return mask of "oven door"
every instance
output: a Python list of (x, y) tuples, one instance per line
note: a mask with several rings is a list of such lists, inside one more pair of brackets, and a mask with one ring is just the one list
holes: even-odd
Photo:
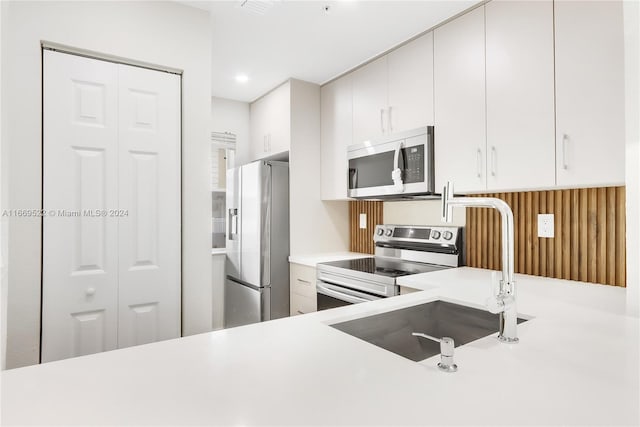
[(321, 281), (317, 281), (316, 285), (317, 295), (317, 310), (319, 311), (358, 303), (382, 299), (383, 297), (361, 292), (348, 288)]

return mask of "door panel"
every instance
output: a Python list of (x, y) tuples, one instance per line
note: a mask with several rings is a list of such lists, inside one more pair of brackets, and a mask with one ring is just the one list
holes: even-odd
[(117, 348), (117, 218), (101, 215), (101, 210), (117, 209), (117, 65), (58, 52), (44, 51), (43, 124), (43, 208), (49, 214), (43, 218), (43, 259), (42, 362), (50, 361)]
[(105, 310), (98, 310), (79, 313), (72, 313), (71, 316), (74, 320), (73, 329), (73, 354), (76, 356), (91, 354), (107, 350), (106, 345)]
[(387, 56), (384, 56), (353, 72), (352, 77), (353, 101), (353, 143), (357, 144), (380, 136), (388, 132), (387, 114), (388, 90)]
[(240, 326), (248, 324), (257, 323), (263, 320), (269, 320), (269, 315), (268, 313), (270, 288), (261, 288), (257, 289), (243, 285), (235, 281), (227, 279), (225, 282), (225, 328)]
[(226, 252), (227, 253), (226, 270), (226, 274), (234, 278), (240, 279), (241, 265), (241, 231), (240, 214), (242, 210), (241, 199), (241, 167), (227, 170), (227, 188), (226, 195), (227, 217)]
[(486, 4), (486, 53), (487, 127), (487, 188), (492, 191), (501, 190), (551, 187), (555, 186), (555, 160), (554, 68), (553, 49), (553, 1), (493, 1)]
[(347, 155), (347, 147), (352, 144), (353, 135), (352, 82), (352, 76), (349, 74), (321, 87), (321, 157), (320, 161), (321, 171), (321, 187), (323, 200), (347, 200), (347, 172), (348, 168)]
[(555, 37), (556, 105), (556, 155), (557, 185), (562, 187), (573, 186), (591, 186), (620, 185), (625, 183), (625, 105), (623, 1), (561, 1), (554, 1)]
[(485, 86), (485, 36), (484, 7), (480, 7), (434, 30), (435, 157), (436, 171), (436, 191), (440, 191), (447, 181), (452, 181), (456, 192), (477, 191), (486, 190), (486, 167)]
[(389, 130), (393, 133), (409, 130), (428, 125), (433, 125), (434, 116), (433, 91), (433, 33), (430, 32), (393, 51), (388, 55), (389, 109)]
[(263, 162), (255, 162), (242, 167), (242, 194), (242, 210), (240, 214), (241, 228), (241, 280), (255, 286), (265, 286), (262, 282), (262, 271), (264, 256), (262, 249), (262, 230), (267, 225), (263, 222), (267, 216), (263, 211), (263, 190), (262, 185)]
[(119, 209), (126, 214), (119, 219), (119, 298), (118, 348), (180, 336), (180, 89), (180, 79), (177, 75), (125, 65), (118, 65), (119, 87)]

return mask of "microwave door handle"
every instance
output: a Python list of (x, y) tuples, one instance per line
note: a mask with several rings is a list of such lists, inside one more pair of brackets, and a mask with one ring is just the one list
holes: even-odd
[(402, 140), (398, 142), (394, 155), (394, 168), (392, 172), (392, 178), (395, 188), (397, 192), (403, 192), (404, 188), (402, 177), (402, 171), (399, 164), (401, 150), (403, 146), (403, 142)]
[(367, 302), (371, 300), (347, 294), (330, 289), (324, 286), (317, 282), (316, 286), (317, 290), (321, 293), (325, 295), (339, 299), (347, 302), (356, 304), (357, 303)]

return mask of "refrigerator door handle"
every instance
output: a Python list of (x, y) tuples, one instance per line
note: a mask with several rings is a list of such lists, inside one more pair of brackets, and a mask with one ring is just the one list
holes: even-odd
[(237, 239), (238, 231), (238, 209), (234, 208), (230, 208), (228, 215), (228, 230), (229, 240), (233, 240)]
[(270, 162), (265, 162), (264, 175), (262, 182), (263, 183), (261, 208), (264, 213), (262, 216), (261, 233), (261, 247), (263, 255), (261, 261), (261, 274), (263, 286), (271, 286), (271, 273), (270, 269), (271, 265), (271, 244), (272, 200), (272, 170)]

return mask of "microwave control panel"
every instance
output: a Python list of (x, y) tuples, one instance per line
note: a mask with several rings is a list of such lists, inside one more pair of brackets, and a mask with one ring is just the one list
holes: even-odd
[(425, 172), (424, 170), (425, 160), (424, 145), (418, 145), (416, 146), (401, 149), (404, 159), (404, 164), (405, 164), (403, 180), (406, 183), (424, 182), (424, 176)]

